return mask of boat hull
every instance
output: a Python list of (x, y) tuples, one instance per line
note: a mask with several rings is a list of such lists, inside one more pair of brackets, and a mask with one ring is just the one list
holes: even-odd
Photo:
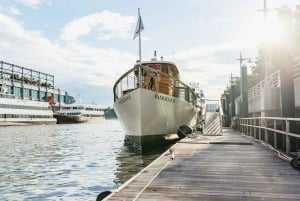
[(0, 126), (14, 126), (21, 125), (44, 124), (55, 124), (56, 120), (53, 116), (53, 112), (50, 107), (48, 102), (37, 101), (18, 99), (12, 97), (12, 96), (0, 94)]
[(52, 124), (56, 124), (56, 120), (55, 118), (51, 119), (28, 119), (24, 118), (23, 120), (21, 119), (15, 120), (17, 119), (0, 119), (0, 126), (15, 126), (32, 125), (38, 125), (42, 124), (45, 125)]
[(114, 107), (116, 113), (122, 125), (125, 129), (127, 138), (137, 144), (144, 146), (151, 144), (162, 142), (166, 142), (165, 138), (173, 134), (177, 134), (178, 128), (183, 125), (192, 126), (196, 123), (196, 110), (192, 104), (175, 97), (141, 88), (139, 88), (123, 96), (115, 102)]
[(58, 115), (54, 114), (54, 116), (57, 120), (57, 124), (73, 123), (84, 123), (88, 121), (88, 119), (81, 116), (74, 116)]

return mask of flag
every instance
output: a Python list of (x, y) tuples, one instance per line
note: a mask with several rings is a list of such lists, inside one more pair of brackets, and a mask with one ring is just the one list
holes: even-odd
[(139, 34), (143, 29), (144, 31), (144, 27), (141, 16), (139, 15), (138, 21), (136, 27), (136, 28), (133, 39), (135, 39)]

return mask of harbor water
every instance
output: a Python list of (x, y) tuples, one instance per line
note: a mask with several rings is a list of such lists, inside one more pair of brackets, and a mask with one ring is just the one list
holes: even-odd
[(0, 129), (0, 200), (96, 200), (97, 195), (101, 192), (115, 189), (142, 169), (162, 153), (165, 149), (154, 149), (150, 152), (141, 154), (140, 151), (133, 147), (124, 143), (124, 132), (118, 120), (104, 120), (100, 122), (76, 124), (39, 125), (2, 127)]

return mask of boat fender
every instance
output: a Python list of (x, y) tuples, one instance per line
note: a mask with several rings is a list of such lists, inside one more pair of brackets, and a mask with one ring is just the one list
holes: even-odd
[(181, 126), (180, 126), (177, 133), (180, 139), (181, 138), (185, 138), (187, 135), (192, 133), (192, 129), (188, 126), (187, 125), (183, 125)]
[(102, 193), (98, 194), (96, 201), (100, 201), (104, 199), (106, 197), (111, 194), (111, 191), (103, 191), (105, 192), (100, 192)]

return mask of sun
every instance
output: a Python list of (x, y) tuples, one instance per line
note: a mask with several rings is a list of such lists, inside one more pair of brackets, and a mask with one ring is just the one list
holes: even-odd
[(272, 14), (270, 13), (265, 20), (263, 16), (253, 16), (249, 17), (242, 23), (240, 33), (240, 37), (244, 44), (254, 45), (256, 46), (262, 44), (262, 43), (277, 44), (281, 42), (283, 35), (283, 28), (277, 16), (278, 15)]
[(277, 16), (268, 16), (266, 20), (263, 20), (261, 29), (262, 31), (260, 40), (262, 41), (260, 42), (267, 42), (272, 44), (277, 43), (278, 43), (282, 40), (283, 34), (283, 29), (282, 25), (279, 20)]

